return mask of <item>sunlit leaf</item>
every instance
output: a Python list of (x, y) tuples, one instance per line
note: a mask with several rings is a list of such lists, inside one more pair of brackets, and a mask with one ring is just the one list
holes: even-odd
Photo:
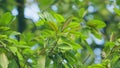
[(41, 0), (39, 2), (40, 4), (40, 8), (43, 10), (50, 8), (48, 7), (51, 6), (51, 4), (55, 1), (53, 0)]
[(102, 36), (100, 32), (96, 30), (92, 29), (91, 33), (97, 38), (100, 39), (102, 38)]
[(1, 24), (0, 25), (6, 25), (10, 23), (11, 20), (12, 22), (13, 17), (11, 13), (7, 12), (8, 13), (3, 14), (1, 18), (0, 16), (0, 22)]
[(116, 13), (117, 14), (120, 16), (120, 10), (116, 8), (114, 8), (114, 10)]
[(72, 20), (73, 17), (69, 17), (65, 22), (63, 25), (62, 30), (62, 31), (69, 25)]
[(61, 37), (61, 38), (63, 42), (64, 43), (69, 45), (73, 47), (72, 48), (76, 50), (77, 49), (82, 49), (81, 45), (80, 45), (75, 42), (71, 40), (67, 40), (69, 39), (65, 37)]
[(3, 68), (8, 68), (9, 61), (8, 60), (6, 55), (4, 54), (6, 53), (1, 53), (0, 56), (0, 64), (2, 67)]
[(106, 68), (106, 67), (100, 64), (97, 64), (93, 65), (87, 67), (89, 68)]
[(55, 31), (59, 30), (58, 29), (57, 25), (56, 24), (52, 22), (48, 22), (48, 25)]
[(59, 48), (63, 50), (68, 50), (72, 49), (72, 47), (68, 45), (64, 44), (60, 44), (62, 45), (59, 45), (58, 49)]
[(92, 21), (88, 21), (87, 24), (89, 27), (100, 29), (105, 27), (106, 25), (103, 21), (97, 20), (90, 20)]
[(45, 66), (46, 56), (40, 55), (37, 61), (37, 68), (45, 68)]
[(80, 18), (84, 17), (86, 13), (85, 9), (83, 8), (82, 7), (79, 11), (79, 14)]
[(65, 21), (64, 17), (62, 15), (55, 13), (53, 13), (53, 15), (57, 21), (57, 22), (61, 22), (60, 23)]

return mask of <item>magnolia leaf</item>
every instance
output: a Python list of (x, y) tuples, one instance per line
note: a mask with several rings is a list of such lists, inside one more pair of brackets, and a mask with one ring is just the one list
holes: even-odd
[(88, 22), (87, 21), (87, 25), (90, 27), (100, 29), (105, 27), (106, 25), (103, 21), (97, 20), (92, 20)]

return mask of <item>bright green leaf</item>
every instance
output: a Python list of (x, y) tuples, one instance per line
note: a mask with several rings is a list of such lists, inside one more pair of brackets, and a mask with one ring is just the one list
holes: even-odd
[(0, 21), (1, 25), (6, 25), (10, 23), (11, 20), (12, 22), (13, 17), (11, 13), (7, 12), (8, 13), (3, 14), (1, 18), (0, 16)]
[(58, 22), (60, 23), (65, 21), (64, 17), (62, 15), (55, 13), (53, 13), (53, 15), (57, 21)]
[(88, 21), (87, 24), (89, 27), (100, 29), (105, 27), (106, 25), (103, 21), (97, 20), (90, 20), (92, 21)]
[(62, 30), (62, 31), (69, 25), (72, 20), (73, 17), (69, 17), (65, 22), (63, 25)]
[(71, 50), (73, 48), (71, 46), (64, 44), (60, 44), (58, 48), (62, 49), (63, 50)]
[(114, 10), (120, 17), (120, 10), (116, 8), (114, 8)]
[(84, 8), (82, 8), (79, 10), (79, 14), (80, 18), (83, 18), (85, 16), (86, 12)]
[(52, 22), (48, 22), (48, 24), (54, 31), (58, 31), (58, 28), (56, 24)]
[(106, 68), (106, 67), (100, 64), (95, 64), (93, 65), (87, 67), (89, 68)]

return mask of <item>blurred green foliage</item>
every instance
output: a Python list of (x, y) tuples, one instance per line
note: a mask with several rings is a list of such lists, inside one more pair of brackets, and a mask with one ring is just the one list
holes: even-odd
[[(35, 21), (35, 23), (30, 20), (26, 19), (27, 21), (27, 26), (28, 26), (23, 33), (21, 33), (17, 32), (16, 26), (17, 22), (15, 18), (10, 12), (19, 4), (14, 1), (16, 0), (0, 0), (0, 68), (119, 68), (120, 66), (119, 67), (120, 60), (119, 62), (120, 57), (119, 53), (120, 53), (120, 15), (120, 8), (119, 10), (120, 4), (119, 6), (120, 1), (118, 0), (114, 1), (114, 0), (65, 0), (35, 0), (35, 2), (39, 5), (40, 11), (38, 14), (40, 18), (36, 23)], [(90, 46), (86, 40), (90, 35), (91, 34), (93, 34), (96, 38), (100, 39), (103, 38), (105, 39), (105, 43), (101, 46), (102, 50), (101, 57), (102, 57), (101, 62), (100, 64), (94, 64), (95, 56), (93, 49), (98, 46), (94, 43), (93, 42)], [(20, 40), (17, 39), (16, 36), (20, 36)], [(56, 10), (52, 8), (52, 7), (56, 7), (57, 9)], [(109, 10), (110, 6), (114, 7)]]

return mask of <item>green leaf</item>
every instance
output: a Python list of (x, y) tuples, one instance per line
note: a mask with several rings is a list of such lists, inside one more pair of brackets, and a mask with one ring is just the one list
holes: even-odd
[(115, 42), (106, 42), (105, 46), (110, 46), (108, 47), (113, 48), (115, 46)]
[(93, 28), (91, 32), (96, 38), (101, 39), (102, 37), (102, 36), (100, 32), (94, 29)]
[(87, 67), (89, 68), (106, 68), (106, 67), (100, 64), (95, 64), (93, 65)]
[(9, 61), (8, 60), (6, 55), (4, 54), (6, 53), (1, 53), (0, 56), (0, 64), (2, 67), (3, 68), (8, 68)]
[(8, 66), (8, 68), (18, 68), (18, 66), (15, 60), (11, 60)]
[(48, 22), (48, 24), (54, 31), (58, 31), (58, 28), (56, 24), (52, 22)]
[(16, 54), (18, 50), (16, 47), (11, 47), (13, 46), (9, 47), (9, 48), (13, 54)]
[(20, 35), (21, 33), (14, 31), (10, 34), (13, 35)]
[(69, 45), (65, 44), (60, 44), (58, 48), (64, 50), (71, 50), (73, 48)]
[(83, 18), (85, 16), (86, 12), (84, 8), (82, 8), (79, 10), (79, 14), (80, 18)]
[(7, 37), (7, 35), (0, 35), (0, 39), (6, 39)]
[(116, 13), (117, 14), (120, 16), (120, 10), (116, 8), (114, 8), (114, 10)]
[(68, 32), (66, 31), (71, 32), (75, 32), (79, 30), (80, 30), (81, 26), (80, 27), (80, 23), (75, 22), (71, 22), (67, 27), (66, 25), (66, 29), (65, 27), (64, 32)]
[(43, 10), (45, 10), (49, 8), (50, 5), (51, 7), (51, 4), (55, 1), (53, 0), (38, 0), (40, 4), (40, 8)]
[(45, 68), (45, 66), (46, 56), (42, 55), (40, 55), (37, 61), (37, 68)]
[(63, 25), (62, 30), (62, 31), (69, 25), (72, 20), (73, 17), (72, 16), (68, 18)]
[(37, 26), (45, 25), (44, 24), (44, 20), (40, 19), (42, 20), (40, 20), (34, 24)]
[(2, 31), (6, 31), (10, 29), (9, 27), (5, 27), (1, 26), (0, 29), (1, 33)]
[(0, 21), (1, 25), (6, 25), (10, 23), (11, 20), (12, 22), (13, 17), (11, 13), (9, 12), (6, 13), (1, 16), (3, 17), (0, 17)]
[(54, 18), (58, 21), (56, 22), (59, 22), (60, 23), (65, 21), (64, 17), (62, 15), (55, 13), (53, 13)]
[(106, 25), (103, 21), (97, 20), (90, 20), (92, 21), (88, 21), (87, 24), (89, 27), (100, 29), (105, 27)]
[(76, 50), (77, 49), (82, 49), (81, 45), (80, 45), (73, 41), (68, 39), (69, 38), (63, 37), (61, 37), (62, 42), (68, 45), (72, 46), (72, 48)]

